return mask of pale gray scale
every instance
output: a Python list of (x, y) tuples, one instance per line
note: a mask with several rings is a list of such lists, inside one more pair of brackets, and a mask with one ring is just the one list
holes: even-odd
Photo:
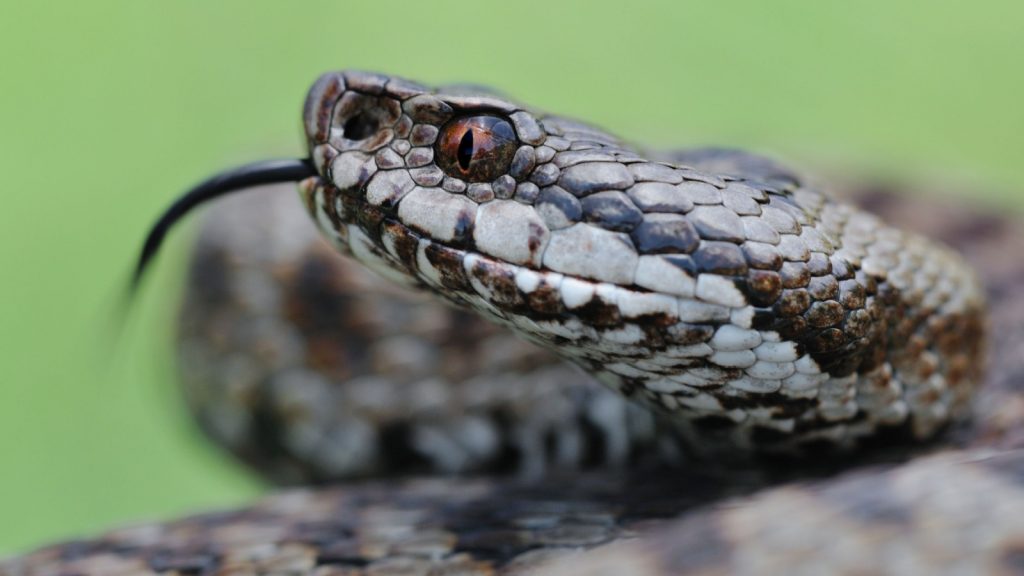
[(539, 198), (540, 194), (540, 189), (536, 184), (529, 182), (523, 182), (516, 185), (514, 196), (514, 199), (525, 204), (535, 204)]
[(533, 172), (538, 160), (537, 154), (533, 146), (524, 145), (517, 150), (510, 166), (509, 175), (515, 179), (521, 180)]
[(424, 167), (411, 169), (409, 172), (413, 181), (420, 186), (429, 187), (437, 186), (443, 182), (445, 178), (443, 171), (437, 167), (432, 165)]
[(542, 164), (552, 161), (558, 150), (553, 146), (558, 146), (556, 142), (560, 141), (564, 142), (563, 139), (550, 137), (545, 139), (545, 145), (536, 148), (536, 160), (537, 164)]

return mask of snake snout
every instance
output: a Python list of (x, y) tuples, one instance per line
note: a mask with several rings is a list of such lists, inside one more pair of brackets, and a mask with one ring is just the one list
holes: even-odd
[[(375, 171), (374, 157), (383, 154), (390, 158), (395, 155), (386, 151), (395, 147), (395, 141), (408, 138), (412, 127), (411, 119), (403, 113), (401, 101), (428, 89), (400, 79), (372, 73), (347, 71), (324, 74), (311, 88), (306, 101), (304, 120), (311, 156), (320, 174), (342, 189), (361, 187)], [(403, 154), (401, 148), (393, 153)]]

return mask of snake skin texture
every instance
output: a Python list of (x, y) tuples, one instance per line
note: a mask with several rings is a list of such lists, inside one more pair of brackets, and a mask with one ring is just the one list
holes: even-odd
[[(952, 244), (980, 271), (992, 308), (1001, 311), (992, 318), (993, 343), (985, 385), (979, 388), (971, 424), (951, 430), (945, 446), (924, 447), (932, 453), (905, 461), (812, 473), (801, 467), (717, 469), (706, 465), (670, 469), (607, 469), (549, 475), (540, 479), (471, 479), (381, 480), (315, 489), (288, 490), (243, 508), (118, 529), (92, 538), (57, 544), (0, 563), (1, 575), (304, 574), (318, 575), (493, 574), (1019, 574), (1024, 572), (1024, 517), (1019, 508), (1024, 496), (1024, 306), (1019, 287), (1024, 279), (1024, 262), (1006, 259), (1006, 254), (1024, 251), (1024, 228), (1007, 219), (921, 197), (864, 190), (852, 197), (880, 215)], [(225, 250), (252, 237), (252, 221), (262, 222), (278, 241), (262, 245), (286, 258), (293, 235), (272, 226), (275, 213), (282, 225), (303, 214), (280, 212), (269, 196), (247, 206), (227, 204), (213, 211), (198, 246), (192, 275), (193, 291), (212, 294), (234, 283), (258, 286), (251, 291), (225, 292), (223, 296), (252, 299), (209, 318), (208, 345), (238, 338), (234, 352), (205, 360), (228, 366), (248, 363), (253, 343), (261, 343), (268, 358), (280, 354), (278, 341), (307, 350), (299, 357), (322, 358), (320, 338), (338, 338), (261, 308), (261, 288), (291, 278), (291, 268), (318, 267), (328, 248), (310, 234), (297, 243), (314, 242), (303, 262), (284, 265), (271, 256), (246, 254), (218, 273), (196, 274), (211, 267), (199, 263), (226, 258)], [(205, 382), (223, 389), (209, 397), (229, 407), (226, 395), (241, 403), (221, 414), (230, 420), (242, 418), (246, 400), (265, 392), (246, 388), (252, 376)], [(291, 327), (291, 336), (275, 330), (253, 331), (264, 324)], [(183, 319), (182, 352), (192, 345)], [(199, 380), (187, 384), (186, 396), (194, 397)], [(265, 383), (273, 382), (277, 373), (267, 370)], [(186, 311), (203, 304), (186, 300)], [(213, 297), (205, 304), (227, 305)], [(311, 282), (314, 292), (326, 280)], [(290, 414), (301, 423), (301, 409)], [(277, 463), (264, 470), (281, 471)]]
[[(0, 561), (0, 576), (123, 574), (822, 574), (1024, 574), (1024, 330), (1023, 265), (1004, 256), (1024, 248), (1024, 231), (1008, 220), (871, 191), (852, 195), (863, 206), (925, 234), (897, 231), (864, 210), (824, 197), (793, 172), (758, 156), (724, 150), (643, 153), (588, 125), (532, 112), (477, 87), (431, 90), (397, 78), (347, 71), (323, 76), (312, 88), (305, 112), (307, 136), (320, 175), (300, 183), (301, 196), (327, 241), (303, 228), (304, 216), (273, 193), (236, 198), (211, 214), (193, 258), (180, 327), (179, 360), (186, 401), (212, 439), (279, 484), (312, 484), (388, 474), (517, 472), (500, 478), (381, 479), (280, 492), (248, 507), (129, 527)], [(943, 429), (945, 446), (918, 443), (865, 457), (696, 463), (689, 454), (798, 453), (837, 454), (866, 442), (931, 438)], [(985, 291), (994, 309), (992, 355), (982, 387)], [(984, 288), (956, 254), (924, 236), (950, 243), (980, 272)], [(396, 285), (424, 288), (455, 305), (450, 308)], [(339, 249), (387, 280), (334, 256)]]
[(614, 136), (575, 121), (535, 113), (498, 95), (472, 88), (432, 90), (402, 79), (360, 72), (324, 74), (309, 91), (304, 116), (310, 152), (319, 175), (301, 182), (301, 192), (315, 221), (337, 248), (396, 283), (426, 288), (463, 308), (472, 310), (578, 365), (613, 390), (665, 413), (696, 451), (734, 455), (745, 451), (804, 452), (821, 446), (847, 448), (883, 431), (896, 431), (917, 439), (926, 439), (965, 411), (980, 374), (984, 338), (982, 290), (967, 265), (953, 252), (919, 236), (886, 226), (879, 218), (829, 198), (784, 171), (727, 174), (678, 163), (650, 161)]

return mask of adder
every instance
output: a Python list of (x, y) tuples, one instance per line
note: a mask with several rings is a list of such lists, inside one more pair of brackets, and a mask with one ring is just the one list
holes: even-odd
[[(986, 335), (985, 288), (962, 258), (944, 245), (885, 224), (878, 216), (822, 193), (802, 176), (760, 156), (720, 148), (663, 153), (641, 151), (592, 126), (533, 111), (481, 87), (427, 88), (404, 79), (360, 72), (327, 73), (312, 86), (303, 111), (309, 158), (253, 164), (208, 180), (170, 209), (146, 243), (139, 278), (173, 222), (203, 201), (256, 184), (299, 180), (299, 198), (325, 239), (315, 238), (293, 200), (276, 192), (241, 195), (215, 208), (194, 256), (182, 317), (179, 357), (187, 402), (211, 437), (280, 484), (316, 484), (383, 475), (459, 473), (463, 479), (383, 480), (282, 493), (246, 509), (114, 532), (83, 543), (50, 547), (0, 566), (0, 573), (42, 573), (47, 570), (317, 573), (573, 573), (681, 573), (894, 570), (1007, 569), (1021, 562), (1021, 456), (1015, 449), (1022, 406), (1016, 384), (1024, 307), (1013, 290), (1024, 269), (1001, 256), (1024, 239), (1017, 228), (964, 210), (939, 213), (930, 230), (971, 255), (997, 308), (988, 386), (982, 388)], [(874, 193), (866, 198), (890, 213), (904, 204)], [(934, 436), (958, 448), (925, 457)], [(879, 453), (894, 461), (846, 471)], [(964, 423), (978, 395), (983, 417)], [(927, 227), (928, 219), (916, 210), (907, 222)], [(513, 478), (466, 475), (512, 471)]]

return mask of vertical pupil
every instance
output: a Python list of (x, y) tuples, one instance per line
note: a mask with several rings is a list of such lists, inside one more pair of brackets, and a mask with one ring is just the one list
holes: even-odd
[(459, 143), (457, 154), (457, 160), (459, 165), (462, 170), (468, 170), (473, 156), (474, 143), (473, 130), (469, 129), (465, 133)]

